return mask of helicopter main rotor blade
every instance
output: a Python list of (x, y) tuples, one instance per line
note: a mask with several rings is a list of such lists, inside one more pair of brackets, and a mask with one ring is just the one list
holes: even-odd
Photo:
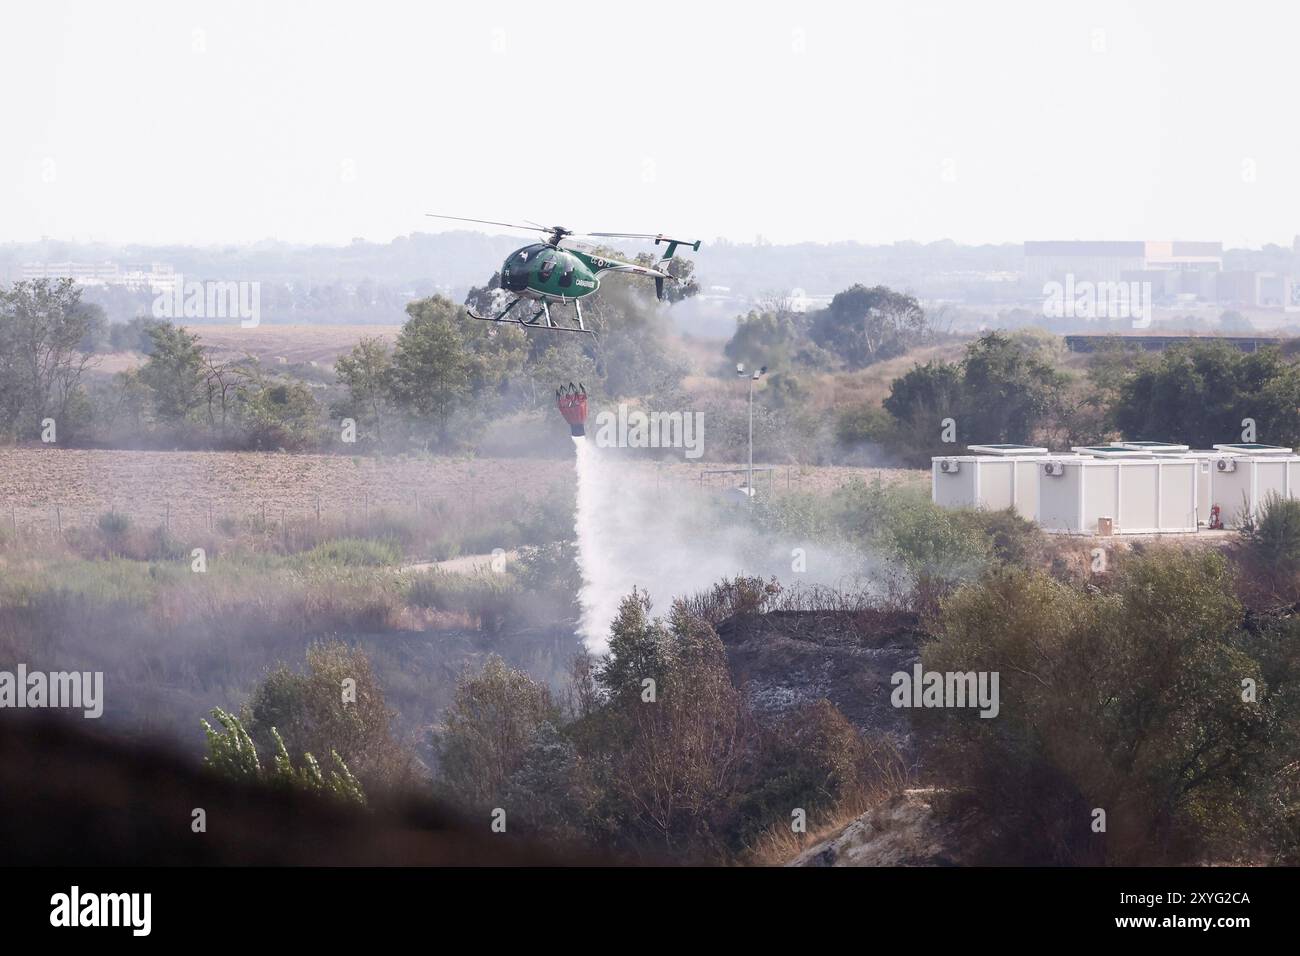
[(595, 237), (614, 238), (645, 239), (654, 239), (663, 234), (639, 234), (627, 233), (605, 232), (592, 232), (590, 233), (581, 233), (581, 234)]
[(529, 231), (538, 231), (539, 227), (532, 225), (524, 225), (462, 217), (452, 216), (441, 214), (426, 214), (428, 217), (484, 224), (488, 224), (501, 226)]

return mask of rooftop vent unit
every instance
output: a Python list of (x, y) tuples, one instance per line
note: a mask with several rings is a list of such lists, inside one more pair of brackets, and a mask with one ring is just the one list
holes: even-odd
[(1171, 454), (1186, 453), (1190, 451), (1189, 445), (1154, 441), (1124, 441), (1116, 444), (1120, 447), (1159, 454)]
[(1213, 445), (1214, 450), (1252, 456), (1277, 455), (1289, 455), (1293, 453), (1293, 448), (1255, 443), (1228, 443)]
[(1148, 458), (1153, 453), (1147, 449), (1135, 448), (1124, 445), (1100, 445), (1098, 446), (1072, 446), (1072, 450), (1078, 454), (1101, 459), (1132, 458)]
[(979, 455), (1011, 456), (1022, 455), (1043, 455), (1048, 454), (1048, 449), (1041, 447), (1016, 444), (992, 444), (988, 445), (971, 445), (967, 447), (971, 453)]

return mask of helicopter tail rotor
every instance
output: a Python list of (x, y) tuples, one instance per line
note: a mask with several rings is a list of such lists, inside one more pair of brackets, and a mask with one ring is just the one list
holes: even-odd
[(670, 238), (662, 235), (654, 237), (654, 243), (657, 247), (660, 243), (666, 243), (667, 247), (662, 258), (663, 259), (670, 259), (674, 256), (678, 246), (689, 246), (694, 252), (698, 252), (703, 240), (686, 240)]

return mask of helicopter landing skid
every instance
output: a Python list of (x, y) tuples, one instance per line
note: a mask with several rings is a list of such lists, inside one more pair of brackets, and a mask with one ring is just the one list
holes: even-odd
[(496, 315), (480, 315), (473, 308), (466, 309), (471, 318), (482, 321), (516, 324), (526, 329), (535, 329), (553, 331), (567, 331), (591, 334), (596, 335), (595, 331), (584, 326), (579, 303), (574, 299), (577, 326), (566, 326), (558, 324), (552, 319), (547, 301), (542, 300), (542, 308), (527, 319), (507, 316), (524, 299), (521, 297), (514, 300)]

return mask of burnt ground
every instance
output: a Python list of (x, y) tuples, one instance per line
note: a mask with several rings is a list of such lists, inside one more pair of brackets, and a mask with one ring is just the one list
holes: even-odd
[(873, 736), (888, 735), (906, 752), (912, 751), (909, 712), (890, 706), (891, 675), (900, 670), (909, 670), (918, 659), (922, 630), (916, 615), (870, 610), (856, 611), (780, 611), (727, 619), (716, 628), (725, 646), (734, 682), (744, 688), (754, 709), (760, 714), (778, 714), (822, 698), (829, 699), (861, 732)]

